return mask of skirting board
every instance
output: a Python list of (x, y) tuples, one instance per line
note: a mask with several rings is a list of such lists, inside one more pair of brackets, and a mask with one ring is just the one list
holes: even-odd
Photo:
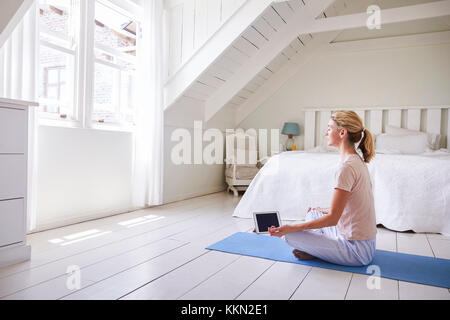
[(53, 220), (41, 222), (38, 222), (37, 227), (26, 234), (31, 234), (35, 233), (49, 230), (68, 226), (89, 221), (96, 220), (130, 212), (141, 209), (142, 208), (133, 208), (129, 207), (120, 209), (104, 211), (80, 217), (76, 217), (72, 216), (65, 219), (59, 220)]
[(0, 268), (12, 265), (29, 260), (31, 256), (31, 245), (18, 245), (10, 247), (6, 247), (0, 248)]
[(191, 193), (182, 194), (170, 196), (166, 198), (164, 198), (164, 203), (162, 204), (166, 204), (178, 201), (186, 200), (191, 198), (198, 197), (214, 193), (221, 192), (226, 190), (227, 187), (224, 183), (224, 185), (213, 187), (203, 191)]

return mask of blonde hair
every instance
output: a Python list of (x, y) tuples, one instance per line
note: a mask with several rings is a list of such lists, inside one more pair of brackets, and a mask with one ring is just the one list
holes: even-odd
[(369, 163), (374, 156), (375, 155), (373, 137), (369, 130), (365, 129), (363, 123), (361, 119), (355, 112), (351, 111), (337, 111), (332, 114), (331, 119), (336, 123), (339, 130), (343, 129), (347, 129), (348, 135), (348, 142), (354, 144), (360, 142), (357, 148), (361, 150), (365, 162)]

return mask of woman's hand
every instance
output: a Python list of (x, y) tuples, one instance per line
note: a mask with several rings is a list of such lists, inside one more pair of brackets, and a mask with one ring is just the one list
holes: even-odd
[(277, 228), (273, 226), (271, 226), (268, 230), (270, 235), (272, 236), (281, 237), (285, 235), (294, 231), (290, 225), (284, 225)]

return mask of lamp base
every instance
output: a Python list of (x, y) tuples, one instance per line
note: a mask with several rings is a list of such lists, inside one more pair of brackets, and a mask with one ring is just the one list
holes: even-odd
[(292, 148), (295, 144), (295, 142), (293, 138), (288, 138), (285, 143), (285, 150), (288, 151), (292, 151), (293, 148)]

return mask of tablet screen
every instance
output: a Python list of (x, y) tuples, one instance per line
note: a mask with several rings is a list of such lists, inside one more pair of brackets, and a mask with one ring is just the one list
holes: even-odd
[(269, 227), (273, 226), (278, 227), (280, 226), (276, 212), (271, 212), (267, 213), (257, 213), (255, 214), (258, 227), (259, 231), (262, 232), (267, 232)]

